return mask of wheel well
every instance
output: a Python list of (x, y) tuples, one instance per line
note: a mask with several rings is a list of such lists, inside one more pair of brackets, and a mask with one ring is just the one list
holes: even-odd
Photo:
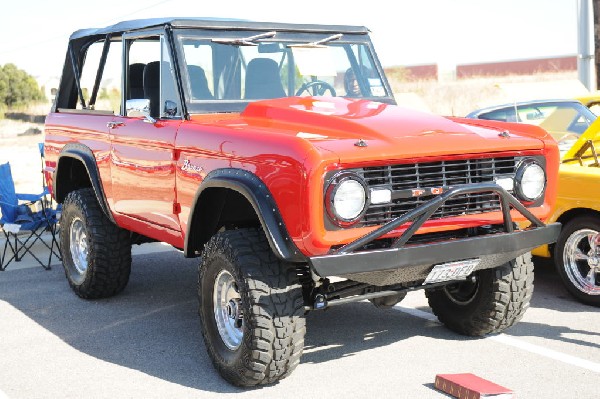
[(188, 244), (186, 256), (193, 256), (200, 253), (205, 243), (216, 233), (222, 229), (229, 230), (239, 228), (258, 227), (262, 226), (260, 220), (252, 205), (245, 196), (234, 190), (226, 188), (208, 188), (203, 191), (194, 208), (191, 222), (188, 228)]
[[(576, 209), (571, 209), (561, 215), (557, 220), (557, 222), (561, 223), (563, 227), (570, 221), (578, 217), (583, 216), (591, 216), (600, 219), (600, 212), (593, 209), (587, 208), (574, 208)], [(555, 253), (554, 252), (555, 243), (549, 245), (549, 249), (551, 254)]]
[(582, 216), (594, 216), (600, 219), (600, 212), (592, 209), (586, 208), (575, 208), (577, 209), (572, 209), (562, 214), (556, 221), (564, 225), (571, 220), (577, 217)]
[(89, 175), (83, 163), (77, 159), (69, 157), (62, 157), (59, 161), (57, 172), (55, 178), (54, 186), (57, 202), (62, 203), (67, 195), (71, 192), (78, 189), (92, 187)]

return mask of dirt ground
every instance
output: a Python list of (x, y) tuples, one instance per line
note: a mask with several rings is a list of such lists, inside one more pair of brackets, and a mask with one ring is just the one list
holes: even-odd
[(43, 132), (43, 125), (39, 124), (6, 120), (0, 120), (0, 163), (10, 163), (15, 185), (18, 193), (26, 193), (37, 194), (42, 191), (42, 166), (38, 143), (43, 141), (43, 134), (27, 135), (19, 135), (33, 128), (37, 128)]

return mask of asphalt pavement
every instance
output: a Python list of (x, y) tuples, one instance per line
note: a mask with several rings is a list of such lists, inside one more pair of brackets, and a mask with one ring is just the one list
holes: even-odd
[(319, 398), (449, 398), (433, 387), (437, 373), (472, 373), (513, 390), (519, 398), (600, 398), (600, 310), (574, 301), (563, 288), (556, 274), (548, 263), (536, 262), (535, 289), (531, 305), (522, 321), (504, 333), (481, 338), (459, 336), (443, 327), (432, 314), (422, 292), (414, 292), (392, 310), (380, 310), (365, 301), (308, 313), (304, 354), (301, 363), (290, 377), (272, 385), (250, 389), (234, 388), (221, 379), (211, 365), (201, 337), (196, 298), (197, 259), (184, 259), (180, 253), (160, 244), (147, 244), (135, 248), (130, 283), (122, 294), (109, 299), (89, 301), (80, 299), (70, 290), (60, 263), (48, 271), (25, 260), (0, 273), (0, 398), (213, 398), (217, 397), (264, 398), (302, 397)]

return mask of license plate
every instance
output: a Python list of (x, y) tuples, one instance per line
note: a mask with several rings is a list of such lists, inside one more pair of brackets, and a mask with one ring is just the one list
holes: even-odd
[(428, 284), (453, 280), (464, 280), (467, 276), (471, 274), (480, 261), (479, 259), (469, 259), (465, 260), (457, 261), (434, 265), (434, 267), (428, 275), (423, 284)]

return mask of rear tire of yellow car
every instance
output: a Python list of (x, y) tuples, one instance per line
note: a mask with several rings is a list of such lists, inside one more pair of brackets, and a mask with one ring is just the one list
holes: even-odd
[[(590, 269), (588, 261), (590, 248), (588, 234), (600, 233), (600, 218), (596, 216), (588, 215), (575, 218), (564, 224), (554, 249), (554, 262), (558, 273), (567, 291), (580, 302), (594, 306), (600, 306), (600, 272), (595, 274), (595, 282), (591, 283), (587, 280)], [(580, 250), (579, 259), (576, 259), (575, 250)], [(597, 256), (592, 262), (599, 260)]]
[(520, 320), (528, 307), (533, 291), (533, 264), (530, 252), (511, 261), (493, 269), (481, 270), (475, 273), (475, 281), (468, 281), (452, 284), (439, 288), (426, 290), (426, 295), (433, 312), (443, 324), (451, 330), (467, 336), (481, 336), (491, 333), (498, 333), (512, 326)]

